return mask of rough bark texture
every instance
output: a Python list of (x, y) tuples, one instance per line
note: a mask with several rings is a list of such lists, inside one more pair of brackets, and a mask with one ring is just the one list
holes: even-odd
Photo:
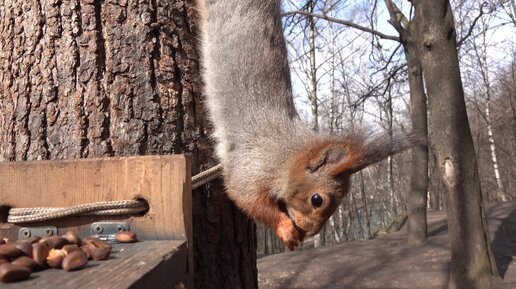
[[(412, 148), (411, 175), (411, 186), (410, 193), (408, 197), (408, 240), (409, 244), (418, 244), (424, 241), (427, 237), (427, 219), (426, 212), (428, 185), (428, 145), (425, 143)], [(409, 73), (409, 80), (411, 111), (411, 118), (413, 130), (418, 137), (425, 142), (428, 140), (427, 109), (427, 100), (424, 88), (422, 70), (416, 45), (417, 37), (415, 27), (416, 23), (412, 23), (409, 32), (412, 36), (404, 45)]]
[(480, 183), (473, 143), (468, 121), (456, 50), (456, 35), (451, 8), (447, 0), (423, 0), (415, 2), (419, 39), (418, 44), (426, 85), (430, 111), (430, 123), (433, 128), (431, 138), (435, 145), (438, 162), (447, 192), (447, 213), (451, 244), (451, 271), (449, 288), (470, 289), (468, 288), (483, 289), (494, 288), (499, 278), (487, 232), (481, 196)]
[[(154, 1), (150, 0), (131, 1), (123, 0), (53, 0), (45, 1), (23, 0), (0, 0), (0, 161), (15, 161), (180, 153), (193, 153), (193, 174), (207, 167), (211, 160), (211, 149), (206, 132), (206, 123), (202, 105), (195, 31), (194, 7), (191, 1), (175, 0)], [(194, 232), (196, 264), (196, 287), (201, 288), (257, 288), (254, 225), (234, 208), (222, 192), (221, 184), (209, 189), (194, 191)]]
[(226, 194), (219, 193), (223, 190), (221, 181), (216, 181), (210, 187), (198, 191), (193, 200), (194, 237), (195, 241), (195, 288), (258, 288), (256, 261), (256, 231), (255, 224), (238, 210), (228, 198)]

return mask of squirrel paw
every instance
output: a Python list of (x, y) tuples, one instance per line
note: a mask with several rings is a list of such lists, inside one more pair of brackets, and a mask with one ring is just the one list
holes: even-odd
[(278, 223), (275, 229), (276, 234), (280, 239), (289, 249), (289, 250), (293, 250), (298, 245), (302, 238), (299, 232), (294, 225), (291, 219), (284, 215), (283, 214), (281, 219)]

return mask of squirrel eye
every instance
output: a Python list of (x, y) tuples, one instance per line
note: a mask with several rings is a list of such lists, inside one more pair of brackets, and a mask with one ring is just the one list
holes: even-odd
[(323, 201), (322, 197), (317, 193), (316, 193), (312, 195), (311, 200), (311, 204), (316, 208), (320, 207), (322, 205)]

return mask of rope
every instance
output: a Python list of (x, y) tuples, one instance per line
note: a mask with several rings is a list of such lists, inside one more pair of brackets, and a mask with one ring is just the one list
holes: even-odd
[(222, 164), (219, 164), (211, 168), (192, 177), (192, 189), (195, 189), (219, 177), (222, 173)]
[[(99, 202), (79, 205), (71, 207), (61, 208), (40, 207), (32, 208), (10, 208), (7, 222), (15, 224), (44, 221), (71, 216), (89, 216), (93, 215), (100, 216), (131, 215), (146, 212), (149, 208), (147, 202), (140, 200), (125, 200), (121, 201), (115, 201)], [(192, 177), (192, 189), (195, 189), (219, 177), (222, 173), (222, 164), (217, 165)]]
[(100, 202), (87, 204), (83, 204), (71, 207), (63, 208), (14, 208), (10, 209), (7, 221), (10, 223), (22, 223), (43, 221), (71, 216), (98, 215), (127, 215), (141, 213), (148, 210), (148, 205), (145, 201), (139, 200), (124, 200), (122, 201), (116, 201)]

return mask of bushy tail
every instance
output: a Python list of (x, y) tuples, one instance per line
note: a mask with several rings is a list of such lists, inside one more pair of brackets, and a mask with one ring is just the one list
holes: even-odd
[(408, 134), (402, 133), (395, 133), (391, 136), (388, 134), (384, 134), (364, 141), (364, 142), (356, 152), (358, 152), (355, 156), (351, 166), (348, 168), (350, 173), (355, 173), (374, 163), (381, 161), (389, 156), (396, 154), (412, 147), (422, 145), (426, 146), (427, 145), (426, 141), (413, 132)]

